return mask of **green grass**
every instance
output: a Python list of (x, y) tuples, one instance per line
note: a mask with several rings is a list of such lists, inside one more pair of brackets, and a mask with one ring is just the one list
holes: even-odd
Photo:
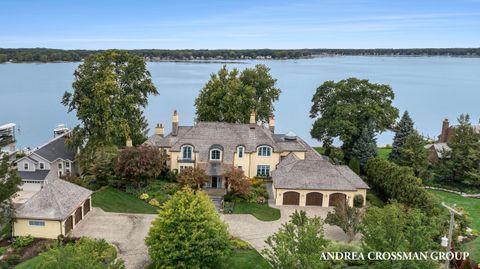
[(388, 159), (389, 156), (392, 150), (391, 148), (377, 148), (378, 156), (379, 157), (383, 159)]
[[(471, 221), (471, 228), (480, 231), (480, 199), (462, 197), (462, 196), (455, 194), (441, 191), (427, 190), (431, 193), (436, 196), (439, 200), (448, 204), (456, 204), (456, 206), (462, 208), (469, 214)], [(473, 259), (480, 262), (480, 236), (476, 239), (463, 246), (464, 250), (468, 251)]]
[(93, 206), (102, 208), (105, 212), (132, 213), (156, 214), (158, 209), (158, 208), (148, 204), (134, 196), (121, 191), (111, 187), (106, 188), (101, 190), (94, 193), (92, 199)]
[(33, 257), (33, 258), (21, 263), (14, 267), (16, 269), (26, 269), (35, 268), (40, 262), (43, 258), (40, 256), (35, 256), (37, 257)]
[(325, 151), (325, 148), (321, 147), (314, 147), (314, 148), (319, 154), (324, 155)]
[(257, 269), (271, 268), (265, 259), (255, 250), (251, 249), (252, 250), (235, 250), (217, 269), (242, 269), (246, 268)]
[(259, 220), (264, 221), (272, 221), (280, 219), (280, 210), (275, 208), (269, 207), (267, 203), (263, 204), (251, 203), (243, 201), (239, 201), (234, 203), (233, 214), (251, 214)]

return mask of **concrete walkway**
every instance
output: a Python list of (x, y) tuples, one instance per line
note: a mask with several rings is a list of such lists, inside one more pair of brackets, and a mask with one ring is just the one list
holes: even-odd
[[(334, 208), (311, 207), (284, 206), (276, 207), (281, 210), (281, 218), (276, 221), (265, 222), (257, 219), (253, 216), (248, 214), (235, 214), (221, 215), (222, 220), (228, 224), (230, 233), (250, 243), (253, 247), (259, 251), (266, 247), (265, 240), (279, 229), (283, 223), (288, 222), (292, 213), (297, 209), (306, 211), (308, 216), (319, 216), (324, 219), (330, 210)], [(348, 240), (346, 235), (339, 227), (326, 224), (324, 226), (325, 235), (326, 239), (333, 240), (344, 241)]]
[(118, 248), (119, 258), (124, 260), (127, 269), (142, 269), (147, 267), (150, 263), (148, 254), (148, 250), (144, 242), (150, 228), (152, 222), (158, 215), (144, 214), (110, 213), (98, 208), (93, 208), (86, 218), (78, 224), (72, 232), (72, 236), (77, 237), (86, 236), (99, 239), (104, 239)]

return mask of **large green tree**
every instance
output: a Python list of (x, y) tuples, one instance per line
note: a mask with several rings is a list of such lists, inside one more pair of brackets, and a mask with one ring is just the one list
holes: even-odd
[(341, 228), (346, 234), (349, 242), (350, 242), (355, 238), (356, 234), (360, 231), (362, 212), (360, 209), (354, 207), (350, 207), (346, 201), (338, 206), (336, 206), (333, 212), (331, 210), (327, 215), (325, 222), (328, 224), (337, 226)]
[(148, 124), (143, 114), (143, 110), (148, 102), (148, 96), (159, 94), (152, 82), (150, 74), (142, 57), (131, 55), (125, 51), (110, 50), (88, 56), (83, 63), (79, 65), (74, 74), (73, 92), (65, 92), (62, 102), (70, 112), (74, 110), (81, 124), (73, 128), (73, 137), (71, 141), (77, 148), (94, 144), (124, 146), (128, 136), (132, 138), (134, 144), (141, 144), (146, 136)]
[(311, 132), (311, 137), (328, 144), (334, 138), (339, 138), (343, 143), (343, 147), (347, 159), (350, 159), (350, 152), (356, 141), (360, 136), (363, 129), (370, 121), (373, 125), (375, 134), (380, 133), (391, 128), (398, 116), (398, 109), (393, 106), (394, 93), (390, 85), (371, 83), (367, 80), (363, 80), (355, 78), (349, 78), (337, 82), (331, 81), (327, 81), (318, 87), (312, 99), (313, 104), (310, 111), (310, 117), (315, 119)]
[[(362, 234), (362, 243), (365, 252), (418, 252), (433, 251), (439, 249), (438, 237), (440, 234), (440, 223), (437, 218), (433, 218), (423, 213), (419, 210), (406, 208), (400, 204), (394, 203), (381, 208), (373, 207), (368, 209), (363, 219)], [(438, 268), (438, 264), (434, 261), (430, 260), (406, 260), (402, 261), (394, 260), (376, 261), (372, 261), (368, 268), (380, 268), (389, 269), (391, 268), (408, 269)]]
[(363, 127), (359, 137), (355, 141), (351, 149), (349, 156), (350, 161), (355, 159), (359, 161), (361, 167), (364, 168), (369, 158), (375, 157), (378, 155), (373, 123), (369, 122), (368, 124)]
[(273, 103), (278, 100), (281, 91), (276, 86), (276, 79), (272, 78), (269, 72), (269, 68), (264, 65), (258, 65), (253, 68), (247, 68), (240, 73), (238, 69), (234, 68), (230, 72), (225, 65), (216, 74), (212, 74), (210, 79), (201, 90), (199, 95), (195, 101), (197, 121), (217, 121), (237, 123), (248, 123), (251, 112), (255, 111), (257, 115), (257, 120), (264, 122), (268, 122), (269, 117), (273, 114), (274, 108)]
[(188, 188), (175, 193), (172, 198), (163, 205), (156, 220), (154, 220), (146, 239), (149, 253), (155, 268), (214, 268), (222, 258), (228, 255), (229, 245), (229, 236), (226, 224), (222, 222), (213, 204), (207, 196), (207, 195), (200, 191), (195, 192)]
[(389, 160), (396, 162), (398, 162), (400, 156), (400, 152), (402, 148), (406, 142), (408, 137), (414, 132), (415, 132), (414, 125), (413, 121), (408, 112), (409, 111), (405, 111), (401, 119), (398, 123), (393, 129), (395, 133), (392, 146), (392, 150), (389, 156)]
[(416, 176), (423, 179), (427, 179), (430, 177), (430, 173), (428, 170), (430, 163), (430, 154), (429, 150), (425, 148), (426, 142), (424, 138), (416, 131), (414, 129), (414, 132), (408, 136), (405, 142), (399, 151), (400, 155), (396, 158), (396, 162), (401, 165), (410, 167), (413, 171)]
[(2, 155), (0, 151), (0, 213), (0, 228), (4, 224), (11, 220), (14, 210), (11, 199), (14, 194), (18, 191), (18, 186), (21, 182), (21, 178), (16, 174), (16, 170), (11, 167), (11, 163), (8, 154)]
[(469, 115), (461, 115), (458, 119), (459, 125), (455, 127), (453, 139), (448, 144), (450, 150), (446, 152), (439, 165), (437, 176), (443, 180), (463, 183), (469, 185), (480, 186), (480, 135), (471, 125)]
[(321, 261), (321, 255), (329, 242), (324, 238), (323, 221), (318, 217), (309, 218), (304, 211), (295, 211), (290, 217), (290, 221), (282, 225), (280, 229), (266, 240), (268, 247), (263, 250), (263, 253), (273, 268), (283, 269), (298, 268), (327, 268), (328, 261)]

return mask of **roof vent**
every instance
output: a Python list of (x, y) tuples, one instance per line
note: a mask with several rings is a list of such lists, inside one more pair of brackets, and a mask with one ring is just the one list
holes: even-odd
[(297, 139), (297, 135), (291, 131), (289, 131), (285, 136), (285, 140), (295, 140)]

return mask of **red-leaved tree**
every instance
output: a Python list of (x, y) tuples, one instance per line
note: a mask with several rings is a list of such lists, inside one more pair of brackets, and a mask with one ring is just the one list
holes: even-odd
[(247, 176), (245, 176), (244, 172), (242, 169), (238, 168), (232, 168), (231, 170), (224, 174), (225, 178), (227, 178), (228, 184), (229, 189), (230, 189), (236, 194), (242, 197), (246, 197), (249, 195), (250, 191), (250, 182)]
[(126, 148), (121, 151), (118, 157), (115, 170), (116, 174), (120, 179), (121, 186), (131, 185), (142, 186), (152, 181), (160, 176), (161, 172), (166, 169), (166, 156), (157, 149), (149, 146), (141, 146), (137, 147)]

